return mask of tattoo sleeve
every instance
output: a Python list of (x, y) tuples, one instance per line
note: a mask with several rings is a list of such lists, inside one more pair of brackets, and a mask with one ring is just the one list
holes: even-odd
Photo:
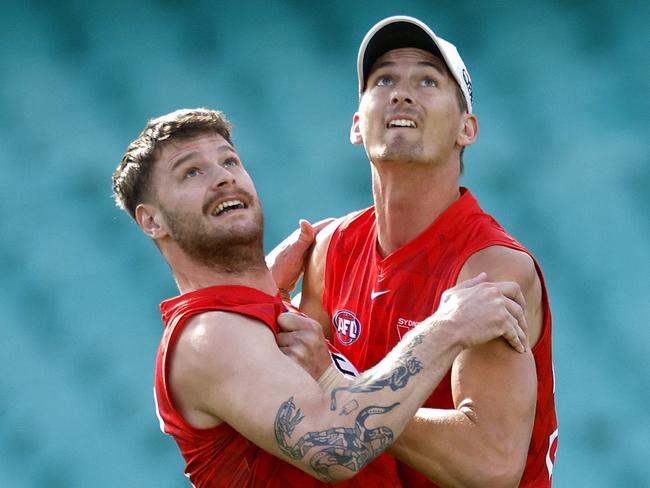
[[(296, 406), (293, 396), (282, 404), (276, 415), (274, 426), (276, 440), (283, 453), (293, 460), (299, 460), (309, 456), (309, 464), (321, 479), (327, 482), (335, 482), (331, 469), (338, 467), (344, 467), (356, 473), (364, 467), (390, 445), (394, 439), (394, 433), (388, 426), (379, 426), (375, 428), (368, 428), (365, 424), (370, 416), (381, 415), (391, 411), (401, 403), (397, 402), (389, 406), (370, 405), (360, 410), (354, 421), (354, 427), (334, 427), (321, 431), (307, 432), (294, 443), (290, 443), (295, 428), (300, 424), (304, 417)], [(411, 377), (419, 373), (423, 368), (422, 364), (413, 354), (414, 348), (423, 341), (423, 335), (417, 335), (400, 354), (395, 364), (390, 371), (380, 376), (363, 381), (350, 386), (339, 387), (332, 390), (330, 407), (332, 411), (336, 410), (336, 393), (341, 390), (357, 393), (367, 393), (389, 388), (394, 391), (405, 387)], [(348, 415), (360, 406), (353, 398), (342, 408), (341, 415)]]
[(355, 384), (351, 386), (344, 386), (333, 389), (331, 393), (331, 403), (330, 407), (333, 412), (337, 408), (336, 393), (342, 390), (357, 393), (364, 393), (378, 391), (387, 387), (394, 391), (405, 387), (411, 377), (418, 373), (422, 370), (422, 363), (415, 357), (413, 357), (413, 350), (417, 345), (422, 343), (423, 339), (423, 335), (418, 335), (412, 341), (402, 352), (395, 366), (387, 373), (377, 378), (372, 378)]
[(371, 415), (380, 415), (388, 412), (400, 404), (396, 403), (386, 407), (378, 406), (367, 406), (357, 416), (353, 427), (335, 427), (322, 431), (309, 432), (301, 437), (291, 446), (289, 442), (295, 428), (304, 418), (291, 397), (281, 405), (276, 416), (274, 427), (276, 440), (281, 450), (290, 458), (296, 460), (303, 459), (313, 448), (314, 452), (310, 454), (309, 462), (311, 467), (323, 481), (332, 482), (337, 481), (329, 471), (334, 467), (344, 467), (356, 473), (364, 467), (392, 443), (394, 436), (393, 431), (385, 425), (370, 429), (366, 427), (365, 422)]

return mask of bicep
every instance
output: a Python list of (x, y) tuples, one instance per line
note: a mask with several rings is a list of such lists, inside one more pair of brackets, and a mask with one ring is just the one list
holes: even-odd
[(488, 343), (462, 352), (453, 363), (451, 376), (453, 400), (456, 408), (466, 414), (473, 422), (488, 426), (493, 429), (495, 435), (512, 433), (526, 442), (530, 435), (534, 414), (536, 395), (536, 374), (534, 360), (530, 351), (518, 353), (502, 340), (495, 340)]
[[(529, 338), (531, 333), (535, 334), (541, 326), (538, 314), (541, 307), (541, 290), (536, 270), (532, 258), (524, 252), (500, 246), (492, 246), (476, 253), (469, 258), (463, 266), (458, 276), (457, 284), (484, 271), (489, 281), (510, 281), (518, 284), (525, 302), (523, 315), (527, 324)], [(525, 354), (516, 352), (501, 338), (477, 347), (462, 352), (454, 367), (463, 383), (471, 384), (475, 376), (478, 386), (487, 378), (496, 385), (503, 381), (508, 382), (510, 377), (525, 376), (532, 371), (532, 376), (535, 380), (534, 360), (529, 348)], [(471, 370), (472, 374), (461, 374), (466, 370)]]
[[(526, 452), (533, 426), (537, 389), (537, 380), (535, 364), (530, 348), (524, 353), (517, 352), (501, 338), (480, 346), (463, 351), (457, 358), (452, 367), (452, 393), (456, 407), (488, 431), (488, 435), (495, 439), (504, 439), (519, 452)], [(526, 303), (524, 314), (528, 327), (529, 340), (533, 343), (541, 328), (538, 312), (541, 298), (534, 282), (539, 283), (532, 258), (522, 252), (494, 246), (478, 253), (468, 259), (459, 276), (459, 281), (475, 275), (482, 271), (486, 272), (490, 281), (513, 281), (519, 284)], [(504, 445), (495, 440), (495, 445)]]
[(530, 351), (518, 353), (502, 340), (495, 340), (489, 343), (462, 352), (453, 363), (451, 375), (452, 393), (456, 414), (449, 417), (450, 421), (456, 423), (463, 439), (462, 449), (454, 460), (456, 467), (448, 470), (444, 465), (432, 474), (443, 479), (457, 480), (459, 486), (483, 486), (488, 479), (490, 486), (514, 486), (521, 476), (525, 465), (535, 417), (536, 379), (534, 363)]

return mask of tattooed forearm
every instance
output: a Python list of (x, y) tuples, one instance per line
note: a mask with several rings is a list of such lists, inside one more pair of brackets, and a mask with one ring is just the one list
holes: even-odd
[(423, 342), (423, 335), (417, 335), (406, 348), (402, 352), (395, 366), (388, 372), (382, 376), (357, 383), (351, 386), (344, 386), (333, 389), (331, 393), (331, 410), (336, 410), (337, 406), (336, 397), (336, 393), (341, 390), (356, 393), (367, 393), (381, 390), (388, 386), (393, 392), (406, 386), (410, 378), (422, 370), (422, 364), (416, 357), (412, 357), (414, 347)]
[(358, 402), (356, 400), (352, 400), (347, 403), (347, 404), (343, 406), (339, 415), (348, 415), (358, 408), (359, 406)]
[(337, 481), (330, 472), (331, 468), (342, 466), (356, 473), (364, 467), (390, 445), (394, 438), (393, 430), (385, 426), (370, 429), (365, 426), (366, 420), (372, 415), (380, 415), (388, 412), (400, 404), (396, 403), (386, 407), (376, 406), (369, 406), (362, 409), (355, 420), (354, 428), (335, 427), (322, 431), (310, 432), (300, 437), (294, 445), (290, 445), (289, 441), (295, 428), (303, 419), (300, 409), (296, 409), (293, 396), (281, 405), (276, 416), (274, 427), (276, 440), (281, 450), (290, 458), (296, 460), (304, 458), (310, 450), (315, 449), (309, 460), (310, 465), (322, 480), (329, 482)]

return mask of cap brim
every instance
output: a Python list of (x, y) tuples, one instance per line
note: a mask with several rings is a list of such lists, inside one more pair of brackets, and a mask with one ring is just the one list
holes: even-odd
[(433, 39), (420, 27), (410, 22), (402, 21), (397, 21), (381, 27), (372, 37), (365, 48), (362, 65), (362, 70), (364, 85), (370, 71), (374, 64), (382, 55), (391, 50), (408, 47), (421, 49), (443, 58), (442, 54)]

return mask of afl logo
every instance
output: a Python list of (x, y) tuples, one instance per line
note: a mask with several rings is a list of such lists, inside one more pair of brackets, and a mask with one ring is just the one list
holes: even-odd
[(361, 330), (361, 324), (353, 312), (346, 310), (338, 310), (333, 318), (333, 322), (339, 342), (345, 345), (349, 345), (355, 342), (359, 337)]

